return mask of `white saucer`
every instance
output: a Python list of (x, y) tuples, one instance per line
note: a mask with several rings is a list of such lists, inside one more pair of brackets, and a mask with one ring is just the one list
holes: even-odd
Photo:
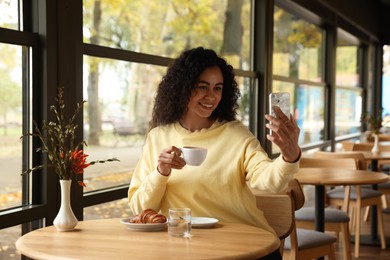
[(192, 227), (197, 228), (208, 228), (214, 226), (217, 222), (218, 224), (219, 220), (215, 218), (203, 217), (191, 217), (191, 223)]
[(123, 218), (125, 219), (121, 219), (120, 222), (121, 223), (127, 227), (129, 229), (137, 231), (157, 231), (162, 230), (167, 226), (167, 222), (163, 223), (149, 223), (145, 224), (141, 223), (131, 223), (129, 222), (130, 218)]

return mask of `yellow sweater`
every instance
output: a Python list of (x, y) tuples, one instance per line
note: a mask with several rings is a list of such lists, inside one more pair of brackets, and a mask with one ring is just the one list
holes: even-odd
[[(129, 205), (134, 214), (140, 213), (143, 209), (152, 208), (166, 215), (170, 207), (187, 207), (192, 209), (192, 216), (207, 217), (213, 217), (226, 222), (237, 222), (257, 226), (273, 232), (264, 217), (262, 212), (257, 209), (255, 199), (247, 185), (261, 190), (276, 192), (286, 188), (288, 182), (298, 170), (300, 163), (287, 163), (280, 156), (273, 161), (269, 158), (254, 135), (240, 121), (216, 122), (210, 128), (192, 132), (185, 129), (178, 123), (158, 127), (151, 130), (147, 137), (141, 158), (134, 171), (128, 193)], [(177, 147), (190, 146), (204, 147), (208, 149), (207, 157), (201, 166), (186, 166), (180, 170), (173, 169), (169, 177), (162, 176), (157, 170), (158, 156), (163, 149), (173, 145)]]

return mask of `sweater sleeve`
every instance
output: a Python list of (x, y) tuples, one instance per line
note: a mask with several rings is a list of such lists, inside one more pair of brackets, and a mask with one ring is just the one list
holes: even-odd
[(139, 214), (143, 210), (149, 208), (160, 211), (161, 201), (165, 193), (166, 187), (169, 177), (161, 175), (157, 170), (157, 158), (155, 158), (151, 139), (148, 137), (146, 141), (142, 155), (134, 171), (128, 191), (128, 203), (133, 214)]
[(245, 153), (244, 164), (246, 175), (246, 180), (250, 187), (253, 188), (275, 193), (286, 189), (288, 182), (292, 179), (294, 174), (299, 170), (299, 161), (292, 163), (285, 162), (281, 155), (274, 160), (271, 160), (265, 152), (256, 138), (252, 138), (247, 145)]

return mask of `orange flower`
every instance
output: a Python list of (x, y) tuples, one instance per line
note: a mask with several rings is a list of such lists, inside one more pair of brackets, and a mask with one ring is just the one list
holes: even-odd
[[(86, 163), (86, 158), (89, 156), (86, 154), (84, 154), (83, 150), (76, 150), (72, 152), (70, 158), (72, 162), (72, 169), (75, 174), (82, 174), (84, 173), (84, 169), (91, 165), (90, 163)], [(81, 186), (86, 187), (86, 186), (82, 181), (78, 181), (78, 182)]]
[(86, 159), (88, 156), (88, 155), (83, 153), (83, 150), (76, 150), (72, 152), (71, 156), (72, 164), (72, 168), (75, 174), (80, 174), (84, 173), (84, 169), (91, 165), (90, 163), (86, 163)]

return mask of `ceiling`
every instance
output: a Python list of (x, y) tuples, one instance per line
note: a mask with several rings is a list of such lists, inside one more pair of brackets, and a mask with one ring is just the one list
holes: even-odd
[(390, 0), (377, 0), (379, 3), (387, 7), (390, 7)]

